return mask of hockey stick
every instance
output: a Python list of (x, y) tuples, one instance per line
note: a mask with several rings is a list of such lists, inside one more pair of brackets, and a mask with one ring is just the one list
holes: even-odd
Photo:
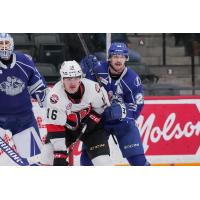
[[(108, 98), (107, 94), (105, 94), (106, 91), (102, 89), (103, 85), (100, 80), (100, 78), (96, 71), (92, 65), (89, 65), (89, 66), (91, 69), (95, 77), (95, 78), (100, 86), (101, 90), (103, 94), (103, 100), (104, 102), (108, 107), (111, 106), (110, 102)], [(78, 36), (82, 45), (83, 48), (86, 55), (86, 56), (90, 54), (89, 50), (84, 39), (82, 34), (80, 33), (78, 33)], [(113, 133), (111, 133), (113, 139), (115, 144), (117, 145), (117, 141)]]
[(78, 33), (78, 36), (80, 40), (82, 46), (86, 55), (89, 55), (90, 53), (88, 48), (86, 44), (82, 34), (80, 33)]
[(76, 146), (78, 142), (84, 134), (87, 127), (87, 124), (85, 124), (81, 131), (80, 135), (78, 137), (73, 144), (71, 144), (69, 148), (69, 152), (67, 154), (67, 158), (70, 156), (73, 151), (75, 146)]
[[(94, 65), (89, 64), (90, 69), (91, 68), (93, 75), (94, 73), (95, 78), (98, 83), (103, 94), (103, 98), (104, 102), (107, 106), (110, 106), (110, 103), (108, 98), (106, 94), (105, 96), (105, 90), (102, 89), (103, 85), (101, 81), (100, 82), (100, 78), (93, 66)], [(87, 57), (90, 53), (89, 50), (85, 41), (82, 34), (80, 33), (78, 33), (78, 36), (82, 45), (83, 48), (86, 55)]]
[(0, 147), (14, 162), (20, 166), (29, 166), (33, 164), (38, 165), (40, 164), (35, 164), (39, 162), (39, 158), (40, 154), (37, 155), (29, 158), (25, 158), (21, 157), (18, 153), (11, 148), (9, 144), (8, 145), (0, 135)]
[[(84, 39), (82, 34), (78, 33), (78, 36), (82, 45), (83, 48), (86, 55), (87, 57), (90, 53), (89, 50)], [(89, 66), (91, 69), (95, 77), (95, 78), (99, 84), (101, 88), (103, 86), (96, 71), (92, 65), (89, 65)]]

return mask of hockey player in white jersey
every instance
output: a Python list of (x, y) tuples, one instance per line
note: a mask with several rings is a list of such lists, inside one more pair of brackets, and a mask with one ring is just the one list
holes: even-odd
[(104, 130), (101, 123), (101, 114), (103, 113), (105, 106), (103, 99), (103, 95), (97, 82), (82, 78), (82, 71), (80, 65), (75, 61), (64, 61), (60, 68), (61, 80), (50, 91), (47, 97), (47, 115), (46, 124), (48, 132), (47, 139), (42, 151), (41, 163), (45, 165), (52, 165), (59, 166), (68, 165), (66, 160), (67, 156), (67, 147), (74, 143), (79, 136), (84, 126), (86, 128), (81, 140), (86, 147), (86, 150), (91, 160), (94, 165), (112, 165), (109, 154), (110, 155), (108, 143), (106, 139)]
[[(5, 33), (1, 33), (0, 36), (0, 101), (1, 99), (0, 108), (0, 128), (5, 130), (9, 130), (12, 134), (12, 138), (16, 147), (17, 151), (19, 155), (26, 158), (39, 154), (42, 146), (40, 135), (36, 120), (32, 111), (32, 107), (31, 96), (35, 99), (39, 100), (41, 106), (44, 105), (47, 89), (45, 81), (36, 68), (33, 62), (28, 55), (18, 52), (14, 52), (14, 43), (13, 39), (9, 34)], [(4, 132), (0, 132), (1, 139), (3, 137)]]

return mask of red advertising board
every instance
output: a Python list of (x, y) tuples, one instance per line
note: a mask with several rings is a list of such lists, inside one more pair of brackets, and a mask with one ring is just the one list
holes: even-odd
[[(196, 164), (200, 164), (200, 96), (179, 96), (175, 97), (145, 97), (145, 105), (143, 110), (137, 121), (146, 155), (151, 164), (189, 164), (187, 163)], [(33, 102), (33, 110), (39, 126), (42, 138), (43, 141), (46, 134), (45, 119), (45, 109), (41, 109), (36, 102)], [(115, 145), (111, 139), (109, 140), (112, 159), (115, 164), (127, 164), (126, 160), (122, 158), (119, 148)], [(75, 165), (79, 165), (79, 161), (81, 150), (81, 146), (80, 144), (75, 147), (73, 157)], [(5, 159), (5, 155), (0, 150), (0, 163)], [(5, 135), (6, 137), (9, 136), (9, 142), (11, 138), (9, 134)]]
[(183, 162), (200, 162), (200, 157), (199, 153), (200, 149), (200, 97), (193, 96), (187, 97), (179, 96), (177, 97), (147, 97), (145, 100), (145, 105), (140, 117), (137, 121), (140, 131), (146, 155), (153, 157), (159, 157), (163, 156), (163, 162), (165, 158), (167, 158), (166, 162), (170, 161), (176, 163), (176, 161)]

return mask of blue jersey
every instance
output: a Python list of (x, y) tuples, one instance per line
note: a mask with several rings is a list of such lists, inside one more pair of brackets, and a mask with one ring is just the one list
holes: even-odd
[[(109, 72), (109, 62), (102, 62), (101, 65), (95, 68), (96, 72), (97, 72), (104, 87), (108, 93), (109, 98), (111, 102), (117, 102), (126, 103), (126, 105), (128, 105), (129, 114), (126, 119), (128, 120), (131, 119), (137, 119), (144, 105), (143, 87), (141, 83), (141, 81), (138, 75), (131, 68), (127, 67), (125, 67), (125, 68), (119, 79), (115, 80), (110, 77)], [(87, 72), (87, 77), (91, 79), (95, 80), (94, 76), (92, 74), (88, 73)]]
[(0, 61), (0, 115), (15, 115), (32, 112), (32, 108), (31, 97), (35, 98), (35, 91), (43, 89), (47, 87), (45, 81), (36, 68), (33, 62), (29, 56), (25, 54), (19, 53), (13, 53), (13, 59), (11, 64), (7, 66)]

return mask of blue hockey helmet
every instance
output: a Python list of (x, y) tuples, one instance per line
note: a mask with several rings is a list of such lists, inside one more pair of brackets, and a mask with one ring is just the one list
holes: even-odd
[(128, 60), (128, 48), (125, 43), (112, 43), (108, 51), (109, 57), (113, 56), (114, 55), (122, 55), (126, 57)]
[(14, 43), (13, 39), (10, 34), (6, 33), (0, 33), (0, 58), (5, 59), (9, 59), (13, 52), (14, 48)]

